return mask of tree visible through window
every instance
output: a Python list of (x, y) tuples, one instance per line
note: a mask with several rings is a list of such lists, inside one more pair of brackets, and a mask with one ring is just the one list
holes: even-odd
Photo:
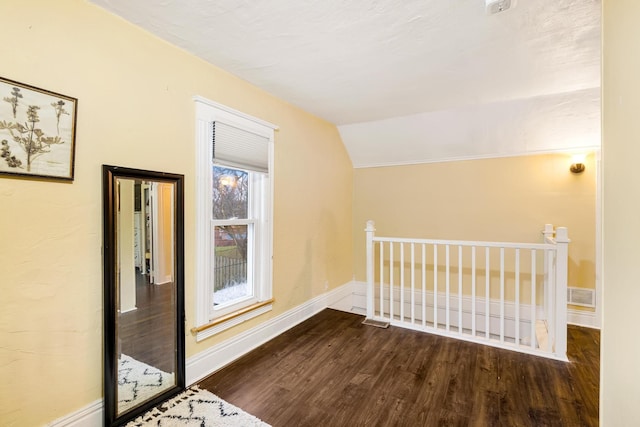
[(248, 267), (249, 261), (249, 242), (253, 237), (253, 222), (251, 217), (250, 188), (250, 173), (242, 170), (218, 166), (213, 166), (212, 207), (212, 215), (214, 234), (214, 273), (214, 306), (221, 306), (228, 305), (253, 296), (252, 278)]

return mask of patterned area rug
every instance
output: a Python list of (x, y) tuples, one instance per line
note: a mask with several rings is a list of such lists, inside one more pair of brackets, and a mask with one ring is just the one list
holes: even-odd
[(121, 354), (119, 361), (118, 376), (118, 412), (122, 413), (166, 389), (175, 384), (173, 373), (167, 373), (137, 360), (125, 354)]
[(268, 427), (271, 426), (225, 401), (206, 390), (202, 390), (197, 387), (193, 387), (181, 394), (127, 424), (126, 427), (145, 427), (149, 426), (164, 427), (184, 426), (193, 427)]

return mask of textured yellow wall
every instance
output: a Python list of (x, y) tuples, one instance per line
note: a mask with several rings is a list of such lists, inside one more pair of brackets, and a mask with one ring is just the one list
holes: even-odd
[(350, 281), (352, 274), (352, 167), (336, 128), (152, 36), (97, 7), (80, 0), (7, 0), (0, 2), (1, 76), (78, 98), (77, 147), (74, 183), (60, 183), (0, 178), (0, 426), (38, 426), (86, 406), (102, 397), (102, 283), (101, 164), (108, 164), (185, 174), (186, 330), (194, 326), (195, 168), (194, 132), (195, 126), (193, 95), (199, 95), (279, 125), (275, 143), (274, 295), (277, 301), (272, 312), (198, 344), (187, 334), (187, 358), (230, 336), (288, 310), (323, 292), (325, 280), (331, 289)]
[(422, 238), (528, 242), (541, 242), (541, 231), (546, 223), (568, 227), (571, 242), (569, 252), (569, 285), (595, 289), (595, 237), (596, 157), (594, 153), (587, 156), (585, 173), (576, 175), (569, 172), (571, 157), (566, 154), (556, 154), (476, 160), (391, 167), (354, 169), (354, 253), (356, 280), (365, 280), (364, 235), (365, 222), (369, 219), (375, 220), (377, 235), (395, 237), (417, 237)]
[(638, 305), (640, 298), (639, 268), (640, 264), (640, 251), (637, 246), (640, 239), (640, 177), (637, 166), (640, 155), (640, 23), (640, 3), (636, 0), (603, 0), (603, 7), (603, 202), (603, 323), (601, 349), (601, 426), (635, 426), (639, 424), (638, 411), (640, 404), (640, 341), (635, 336), (640, 320)]

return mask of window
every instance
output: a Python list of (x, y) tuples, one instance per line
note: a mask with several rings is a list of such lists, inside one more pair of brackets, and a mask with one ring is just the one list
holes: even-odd
[(197, 193), (197, 243), (196, 267), (197, 279), (197, 341), (270, 310), (272, 300), (271, 281), (272, 233), (271, 184), (273, 140), (274, 126), (231, 109), (196, 97), (197, 127), (196, 131), (197, 165), (196, 187)]

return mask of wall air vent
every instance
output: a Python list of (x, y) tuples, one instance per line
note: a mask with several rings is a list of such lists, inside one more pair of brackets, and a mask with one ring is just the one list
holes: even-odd
[(496, 14), (507, 10), (515, 6), (516, 0), (486, 0), (486, 13), (491, 15), (492, 14)]
[(593, 289), (589, 289), (572, 287), (567, 287), (567, 303), (573, 305), (588, 307), (595, 307), (595, 292)]

